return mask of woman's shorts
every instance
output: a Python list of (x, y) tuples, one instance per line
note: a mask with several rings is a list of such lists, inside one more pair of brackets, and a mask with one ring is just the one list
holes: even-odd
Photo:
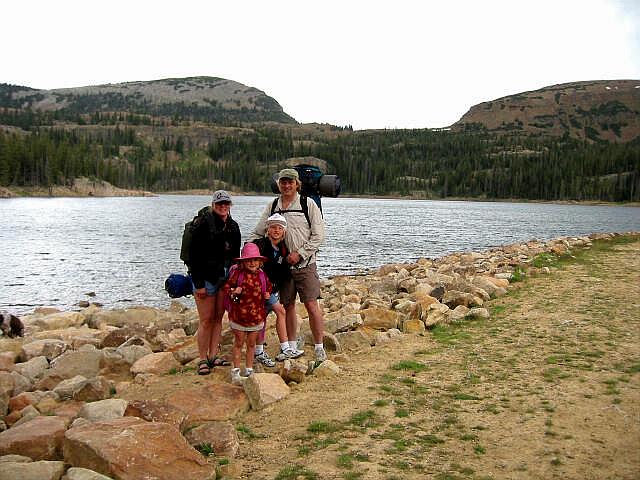
[[(225, 283), (228, 278), (229, 269), (225, 268), (224, 271), (225, 272), (224, 277), (220, 278), (215, 284), (205, 280), (205, 288), (208, 296), (215, 296), (217, 292), (221, 290)], [(196, 290), (195, 285), (193, 285), (193, 294)]]
[(229, 325), (231, 329), (239, 331), (248, 332), (256, 332), (262, 330), (264, 326), (264, 322), (261, 322), (260, 324), (252, 326), (246, 326), (240, 325), (234, 322), (229, 322)]
[(273, 305), (274, 305), (279, 302), (279, 296), (278, 292), (273, 292), (275, 293), (272, 293), (269, 299), (265, 301), (265, 309), (267, 314), (271, 312), (273, 309)]

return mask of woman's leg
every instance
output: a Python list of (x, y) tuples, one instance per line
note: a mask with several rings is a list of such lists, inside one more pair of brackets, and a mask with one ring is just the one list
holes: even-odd
[(207, 296), (204, 298), (195, 298), (197, 308), (199, 317), (199, 323), (197, 333), (197, 341), (200, 359), (207, 360), (212, 340), (212, 336), (214, 328), (214, 321), (215, 297), (211, 296)]
[(213, 297), (213, 307), (211, 317), (211, 333), (209, 338), (208, 351), (209, 358), (215, 358), (218, 352), (222, 328), (222, 320), (224, 313), (224, 293), (219, 289)]

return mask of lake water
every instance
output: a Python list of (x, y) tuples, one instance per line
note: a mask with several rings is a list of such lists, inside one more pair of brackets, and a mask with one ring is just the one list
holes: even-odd
[[(186, 271), (178, 257), (184, 223), (192, 218), (197, 210), (210, 202), (210, 197), (161, 195), (157, 197), (129, 198), (23, 198), (0, 200), (0, 309), (23, 315), (38, 306), (53, 306), (67, 310), (75, 309), (79, 300), (99, 302), (109, 309), (141, 304), (166, 307), (170, 302), (163, 289), (163, 282), (169, 273)], [(492, 247), (536, 238), (542, 240), (568, 235), (575, 236), (598, 232), (640, 231), (640, 208), (628, 207), (509, 203), (336, 198), (324, 198), (323, 205), (327, 236), (319, 258), (320, 276), (327, 277), (342, 273), (357, 273), (388, 263), (413, 261), (421, 257), (432, 258), (459, 251), (479, 251)], [(233, 216), (239, 223), (244, 236), (250, 232), (264, 207), (273, 197), (234, 197)]]

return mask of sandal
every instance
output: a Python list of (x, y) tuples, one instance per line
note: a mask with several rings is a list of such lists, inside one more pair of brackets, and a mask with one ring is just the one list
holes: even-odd
[(197, 371), (198, 375), (207, 375), (211, 373), (211, 369), (207, 360), (201, 360), (198, 362), (198, 366)]
[(214, 356), (213, 358), (207, 359), (208, 365), (210, 368), (226, 366), (230, 366), (231, 364), (230, 362), (225, 359), (221, 357)]

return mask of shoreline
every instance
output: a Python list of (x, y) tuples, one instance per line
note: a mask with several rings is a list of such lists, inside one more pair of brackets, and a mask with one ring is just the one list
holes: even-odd
[[(101, 180), (92, 180), (84, 178), (78, 178), (72, 186), (30, 187), (0, 186), (0, 199), (17, 198), (76, 198), (139, 197), (154, 197), (162, 195), (194, 195), (207, 196), (213, 193), (208, 189), (198, 189), (167, 191), (153, 191), (121, 189)], [(392, 195), (343, 194), (339, 198), (356, 199), (394, 200), (438, 201), (453, 202), (511, 203), (555, 204), (560, 205), (639, 207), (640, 202), (613, 202), (594, 200), (551, 200), (508, 198), (500, 199), (492, 199), (480, 197), (464, 197), (426, 198), (410, 195)], [(241, 196), (269, 196), (276, 195), (272, 192), (246, 192), (229, 190), (232, 195)]]

